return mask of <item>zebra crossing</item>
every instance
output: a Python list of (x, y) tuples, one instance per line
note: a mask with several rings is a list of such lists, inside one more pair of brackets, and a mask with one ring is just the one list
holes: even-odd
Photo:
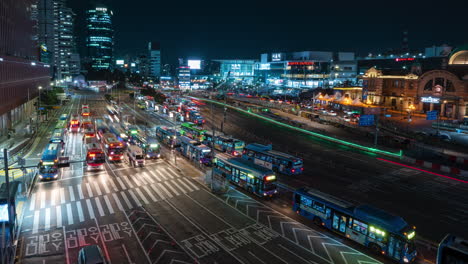
[(102, 217), (144, 205), (160, 201), (199, 190), (200, 188), (190, 179), (177, 175), (173, 169), (166, 167), (162, 168), (158, 168), (154, 170), (145, 170), (133, 171), (134, 175), (120, 175), (117, 177), (107, 177), (97, 178), (91, 181), (84, 181), (79, 184), (60, 187), (49, 190), (40, 190), (32, 194), (28, 208), (29, 212), (29, 218), (32, 218), (31, 230), (33, 234), (78, 223), (98, 217)]

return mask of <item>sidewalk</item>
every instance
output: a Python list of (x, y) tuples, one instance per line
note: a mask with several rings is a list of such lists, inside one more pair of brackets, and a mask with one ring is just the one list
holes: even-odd
[[(9, 163), (10, 165), (14, 163), (21, 152), (33, 139), (33, 125), (28, 128), (29, 124), (29, 120), (25, 120), (17, 124), (13, 128), (14, 132), (11, 133), (10, 136), (6, 135), (0, 137), (0, 149), (8, 148), (9, 153)], [(0, 163), (0, 169), (4, 169), (4, 164), (2, 160)], [(3, 156), (3, 153), (1, 153), (0, 156)]]

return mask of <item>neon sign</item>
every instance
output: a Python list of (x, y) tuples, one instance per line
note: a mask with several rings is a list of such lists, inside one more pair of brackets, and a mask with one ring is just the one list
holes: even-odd
[(426, 103), (436, 103), (436, 104), (440, 103), (440, 98), (434, 97), (421, 97), (421, 102)]
[(416, 59), (414, 58), (396, 58), (395, 60), (396, 62), (405, 61), (413, 61)]
[(288, 62), (288, 66), (309, 66), (314, 65), (314, 62), (308, 61), (298, 61), (296, 62)]

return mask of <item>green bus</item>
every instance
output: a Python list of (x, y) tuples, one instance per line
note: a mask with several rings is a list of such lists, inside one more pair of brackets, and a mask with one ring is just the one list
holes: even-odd
[(196, 126), (196, 124), (189, 122), (185, 123), (182, 123), (181, 125), (181, 129), (180, 134), (187, 137), (197, 141), (202, 142), (205, 138), (205, 133), (208, 132), (200, 127)]

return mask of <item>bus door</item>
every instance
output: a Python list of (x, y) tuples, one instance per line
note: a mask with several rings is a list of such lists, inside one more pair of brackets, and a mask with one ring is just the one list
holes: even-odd
[(388, 256), (397, 260), (400, 260), (402, 256), (402, 250), (404, 243), (404, 242), (390, 233), (389, 236), (387, 251), (387, 254)]
[(345, 215), (339, 212), (335, 211), (333, 211), (332, 224), (332, 230), (336, 231), (343, 234), (346, 232), (346, 226), (348, 219), (349, 218)]
[(363, 245), (365, 245), (366, 240), (369, 229), (369, 227), (367, 224), (356, 219), (349, 218), (349, 224), (347, 230), (346, 229), (346, 234), (350, 239), (355, 241)]

